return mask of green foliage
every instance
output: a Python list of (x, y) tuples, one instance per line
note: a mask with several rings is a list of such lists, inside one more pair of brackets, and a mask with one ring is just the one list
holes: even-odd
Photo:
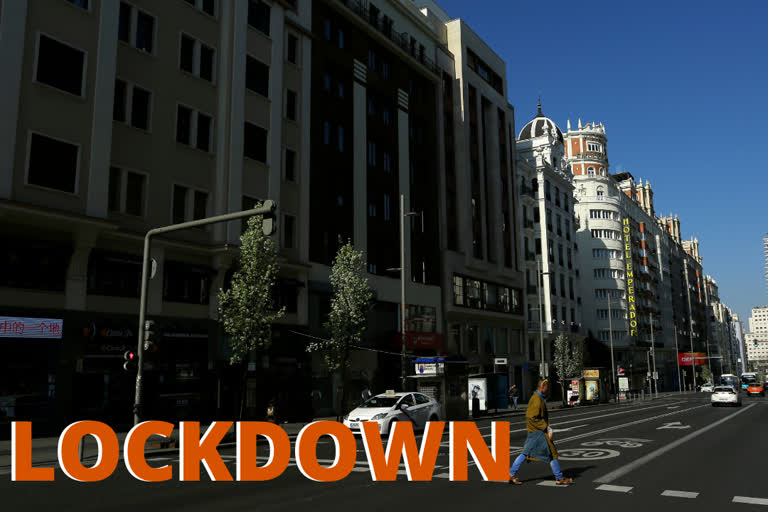
[(331, 300), (331, 310), (327, 321), (323, 326), (329, 331), (330, 339), (313, 341), (307, 347), (308, 352), (321, 352), (330, 372), (344, 371), (348, 366), (350, 345), (358, 344), (361, 340), (367, 324), (367, 314), (370, 309), (373, 297), (366, 275), (366, 263), (362, 252), (355, 250), (350, 241), (339, 248), (332, 267), (330, 279), (333, 290), (333, 296)]
[(700, 374), (701, 378), (706, 382), (712, 382), (712, 374), (711, 370), (709, 366), (702, 366)]
[(553, 364), (560, 381), (573, 377), (580, 377), (583, 370), (583, 342), (579, 341), (571, 342), (567, 335), (560, 333), (555, 340), (555, 348), (553, 358)]
[[(229, 363), (234, 364), (242, 361), (252, 350), (268, 348), (271, 338), (271, 324), (284, 315), (284, 308), (276, 310), (273, 303), (272, 291), (278, 275), (277, 250), (275, 242), (262, 231), (263, 216), (253, 216), (248, 219), (248, 228), (240, 237), (241, 243), (238, 269), (234, 275), (229, 289), (219, 291), (219, 319), (230, 338), (229, 342), (233, 352)], [(257, 203), (254, 207), (259, 208), (263, 204)]]

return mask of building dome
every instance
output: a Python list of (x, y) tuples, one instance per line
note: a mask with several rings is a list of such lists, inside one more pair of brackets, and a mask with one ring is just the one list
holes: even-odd
[(530, 139), (544, 135), (549, 131), (554, 134), (559, 142), (564, 143), (563, 133), (553, 121), (542, 114), (540, 100), (538, 106), (538, 113), (536, 117), (523, 127), (519, 135), (518, 140), (525, 140)]

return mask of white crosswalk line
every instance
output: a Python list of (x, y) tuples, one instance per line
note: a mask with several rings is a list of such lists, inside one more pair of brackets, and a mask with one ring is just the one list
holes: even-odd
[(553, 480), (548, 480), (540, 482), (537, 485), (539, 486), (565, 488), (569, 486), (567, 485), (557, 485), (557, 483)]
[(634, 487), (619, 486), (606, 484), (604, 484), (597, 487), (596, 490), (608, 491), (613, 492), (621, 492), (626, 493), (632, 490)]
[(663, 496), (683, 498), (687, 498), (691, 499), (695, 498), (700, 494), (697, 492), (692, 492), (672, 490), (666, 490), (661, 493), (662, 497)]
[(754, 504), (757, 505), (768, 505), (768, 499), (760, 498), (745, 497), (741, 496), (735, 496), (732, 501), (734, 503)]

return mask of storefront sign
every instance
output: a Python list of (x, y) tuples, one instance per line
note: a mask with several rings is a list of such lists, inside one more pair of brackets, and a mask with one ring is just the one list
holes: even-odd
[(63, 319), (30, 318), (20, 317), (0, 317), (0, 338), (25, 338), (48, 339), (62, 339)]
[[(406, 334), (406, 347), (410, 349), (423, 349), (438, 350), (442, 348), (442, 335), (439, 333), (430, 333), (408, 332)], [(395, 334), (394, 346), (400, 349), (402, 342), (400, 332)]]
[(629, 379), (626, 377), (620, 377), (619, 380), (619, 390), (622, 391), (628, 391), (629, 389)]
[(701, 365), (706, 365), (706, 353), (693, 352), (695, 353), (687, 352), (689, 353), (680, 353), (678, 357), (680, 366), (691, 366), (695, 357), (695, 364), (700, 366)]
[(441, 371), (444, 363), (415, 363), (415, 373), (418, 375), (436, 375), (439, 373), (444, 373)]
[(627, 298), (629, 321), (629, 335), (633, 337), (637, 335), (637, 314), (635, 301), (634, 282), (634, 276), (632, 259), (631, 238), (631, 228), (629, 218), (624, 217), (623, 222), (624, 260), (625, 258), (626, 274)]
[(592, 369), (594, 370), (584, 370), (583, 373), (583, 377), (586, 378), (599, 378), (599, 370), (598, 370)]

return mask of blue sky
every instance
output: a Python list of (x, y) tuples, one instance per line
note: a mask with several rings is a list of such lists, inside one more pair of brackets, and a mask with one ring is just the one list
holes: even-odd
[(679, 214), (684, 238), (698, 237), (706, 273), (714, 277), (720, 288), (721, 300), (739, 313), (745, 323), (752, 306), (768, 304), (762, 242), (768, 227), (768, 180), (766, 119), (768, 114), (768, 3), (763, 0), (725, 2), (681, 0), (634, 3), (598, 0), (586, 3), (557, 1), (550, 2), (437, 0), (451, 16), (464, 19), (507, 63), (510, 102), (515, 106), (517, 130), (536, 114), (537, 95), (542, 95), (543, 112), (565, 129), (566, 119), (604, 122), (608, 137), (608, 155), (612, 167), (652, 183), (657, 214)]

